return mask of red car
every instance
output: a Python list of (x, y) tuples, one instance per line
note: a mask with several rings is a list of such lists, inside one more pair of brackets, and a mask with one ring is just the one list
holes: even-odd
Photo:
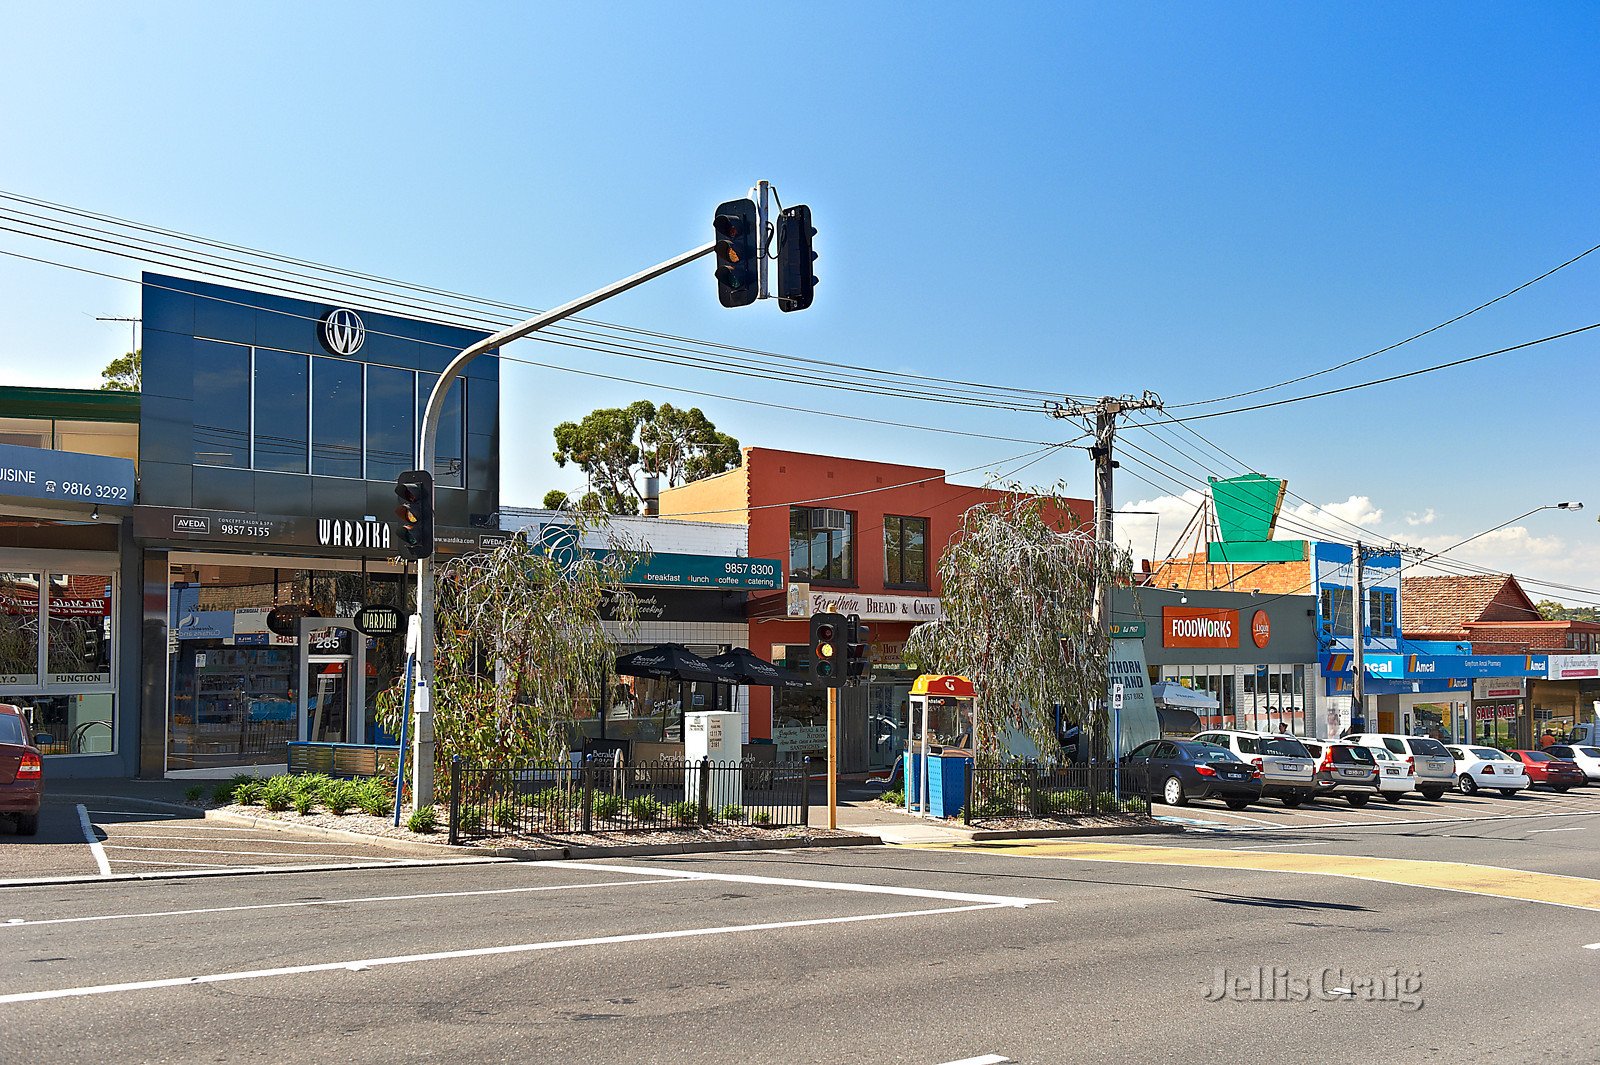
[(1575, 762), (1554, 757), (1544, 751), (1528, 750), (1511, 750), (1506, 753), (1524, 764), (1531, 786), (1545, 785), (1559, 792), (1565, 792), (1571, 787), (1584, 785), (1587, 781), (1585, 775)]
[(32, 836), (37, 833), (43, 788), (43, 780), (41, 752), (29, 742), (27, 721), (21, 708), (8, 704), (0, 704), (0, 814), (10, 815), (15, 822), (17, 833)]

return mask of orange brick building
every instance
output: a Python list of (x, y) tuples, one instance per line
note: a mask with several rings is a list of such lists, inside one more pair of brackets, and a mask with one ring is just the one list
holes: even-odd
[[(746, 524), (750, 556), (784, 559), (788, 594), (752, 595), (748, 604), (750, 649), (793, 669), (805, 669), (810, 613), (824, 608), (859, 614), (871, 630), (874, 658), (873, 682), (841, 692), (839, 769), (849, 774), (891, 765), (913, 672), (905, 667), (901, 653), (914, 625), (939, 616), (939, 560), (969, 508), (1005, 498), (997, 489), (949, 483), (941, 469), (761, 448), (745, 448), (741, 465), (732, 471), (661, 492), (660, 517)], [(826, 722), (822, 689), (784, 692), (750, 688), (750, 733), (752, 740), (772, 738), (783, 757), (822, 756), (816, 730)], [(1092, 501), (1072, 498), (1054, 523), (1063, 530), (1092, 526)]]

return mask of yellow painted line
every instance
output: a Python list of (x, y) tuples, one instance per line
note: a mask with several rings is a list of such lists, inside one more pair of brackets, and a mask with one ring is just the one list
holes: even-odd
[(1074, 841), (1018, 841), (965, 842), (956, 847), (1024, 857), (1079, 861), (1197, 867), (1334, 876), (1421, 888), (1450, 891), (1600, 911), (1600, 880), (1465, 863), (1300, 852), (1288, 853)]

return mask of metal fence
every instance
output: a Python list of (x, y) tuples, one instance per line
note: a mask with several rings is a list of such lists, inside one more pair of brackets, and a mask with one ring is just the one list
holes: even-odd
[(1150, 815), (1149, 798), (1123, 789), (1119, 798), (1115, 790), (1111, 765), (1053, 765), (1030, 762), (1016, 762), (1001, 765), (976, 767), (970, 770), (962, 820), (969, 825), (978, 821), (1017, 817), (1040, 818), (1069, 818), (1093, 815)]
[(694, 828), (713, 824), (787, 827), (808, 825), (809, 765), (785, 767), (764, 763), (663, 760), (634, 764), (600, 756), (585, 759), (583, 764), (522, 767), (470, 766), (455, 757), (451, 764), (449, 837), (451, 844), (467, 837), (498, 835), (557, 835), (566, 833), (649, 831)]

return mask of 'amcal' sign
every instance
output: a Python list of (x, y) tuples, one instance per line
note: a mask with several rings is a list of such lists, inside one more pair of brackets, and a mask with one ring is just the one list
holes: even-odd
[(1179, 606), (1163, 606), (1162, 611), (1162, 646), (1167, 647), (1234, 648), (1239, 646), (1240, 623), (1238, 611), (1233, 609)]

